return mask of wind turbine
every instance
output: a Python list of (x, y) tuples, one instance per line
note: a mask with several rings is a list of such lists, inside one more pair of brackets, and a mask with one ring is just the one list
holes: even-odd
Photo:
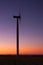
[(17, 30), (16, 28), (17, 32), (17, 57), (19, 54), (19, 21), (18, 20), (21, 19), (20, 13), (19, 16), (13, 16), (13, 18), (17, 19), (17, 22), (16, 21), (17, 28), (16, 26)]

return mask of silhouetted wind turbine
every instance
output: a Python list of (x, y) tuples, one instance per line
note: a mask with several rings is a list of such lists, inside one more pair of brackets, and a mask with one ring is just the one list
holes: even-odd
[(18, 20), (22, 18), (21, 17), (20, 15), (18, 16), (14, 16), (12, 17), (17, 19), (17, 23), (16, 22), (17, 26), (17, 57), (19, 54), (19, 21)]

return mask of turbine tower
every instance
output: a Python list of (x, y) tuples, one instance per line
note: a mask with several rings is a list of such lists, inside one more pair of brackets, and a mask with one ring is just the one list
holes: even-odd
[(14, 16), (12, 17), (17, 19), (17, 23), (16, 22), (17, 28), (16, 26), (17, 30), (16, 28), (17, 32), (17, 57), (19, 54), (19, 21), (18, 20), (22, 18), (21, 17), (20, 15), (18, 16)]

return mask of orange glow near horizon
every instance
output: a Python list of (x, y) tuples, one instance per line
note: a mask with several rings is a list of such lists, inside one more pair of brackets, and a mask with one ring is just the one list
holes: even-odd
[(20, 54), (43, 54), (43, 50), (42, 52), (43, 48), (43, 47), (37, 47), (39, 46), (34, 47), (30, 46), (32, 47), (24, 47), (23, 49), (23, 46), (20, 50)]
[(16, 54), (16, 50), (13, 48), (1, 48), (0, 50), (0, 54)]
[[(43, 47), (37, 47), (39, 46), (34, 47), (30, 46), (32, 47), (21, 47), (19, 50), (19, 54), (43, 54), (43, 50), (42, 52), (43, 48)], [(1, 46), (0, 50), (0, 54), (16, 54), (16, 49), (13, 45), (13, 47), (4, 47), (2, 48)]]
[(8, 44), (10, 45), (4, 44), (6, 45), (1, 45), (0, 48), (0, 54), (16, 54), (16, 50), (15, 45), (12, 45)]

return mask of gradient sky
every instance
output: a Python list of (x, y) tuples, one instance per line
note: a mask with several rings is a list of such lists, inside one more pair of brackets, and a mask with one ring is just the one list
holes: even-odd
[(20, 26), (19, 31), (19, 40), (20, 38), (19, 45), (19, 50), (20, 52), (18, 53), (23, 54), (43, 54), (43, 1), (41, 0), (0, 0), (0, 54), (16, 54), (16, 19), (13, 19), (13, 15), (19, 15), (20, 12), (21, 14), (21, 20), (19, 21), (20, 23), (19, 28)]

